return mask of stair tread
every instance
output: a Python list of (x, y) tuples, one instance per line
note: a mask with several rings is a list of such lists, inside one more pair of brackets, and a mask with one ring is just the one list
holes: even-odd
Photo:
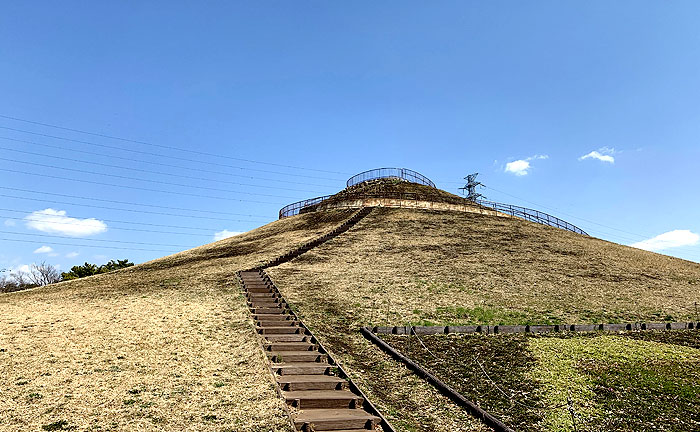
[(362, 399), (362, 397), (355, 394), (348, 390), (298, 390), (296, 391), (284, 391), (282, 392), (285, 399), (348, 399), (346, 400), (355, 399)]
[(323, 362), (283, 362), (279, 363), (275, 363), (271, 366), (281, 368), (306, 367), (330, 367), (331, 365), (327, 363)]
[(314, 382), (329, 382), (340, 383), (346, 381), (341, 378), (336, 376), (326, 375), (282, 375), (277, 377), (277, 382), (281, 384), (293, 383)]
[(300, 411), (294, 415), (296, 422), (307, 422), (311, 423), (323, 420), (355, 420), (362, 419), (380, 421), (379, 417), (373, 415), (361, 409), (306, 409)]

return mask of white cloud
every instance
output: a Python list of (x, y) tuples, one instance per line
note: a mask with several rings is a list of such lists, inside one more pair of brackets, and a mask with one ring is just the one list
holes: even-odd
[(614, 148), (602, 147), (597, 150), (592, 151), (589, 153), (580, 157), (579, 156), (579, 160), (596, 159), (602, 162), (605, 162), (613, 164), (615, 160), (613, 155), (617, 153)]
[(530, 168), (531, 167), (529, 161), (523, 160), (517, 160), (512, 162), (507, 163), (505, 168), (505, 172), (509, 172), (514, 174), (517, 176), (522, 176), (527, 175)]
[(69, 236), (78, 237), (84, 237), (104, 232), (108, 228), (104, 222), (94, 218), (84, 219), (71, 218), (66, 215), (66, 211), (56, 210), (49, 208), (44, 210), (36, 211), (25, 217), (26, 227), (49, 233), (57, 233)]
[(505, 167), (505, 171), (513, 174), (517, 176), (524, 176), (528, 174), (531, 167), (530, 161), (537, 160), (548, 159), (548, 155), (535, 155), (522, 159), (513, 161), (507, 163)]
[(80, 254), (77, 252), (70, 252), (65, 255), (66, 258), (74, 258), (78, 256)]
[(4, 221), (4, 225), (7, 226), (15, 226), (16, 224), (17, 223), (13, 220), (8, 219)]
[(226, 238), (232, 237), (243, 233), (244, 232), (231, 231), (227, 230), (223, 230), (215, 233), (214, 236), (214, 241), (217, 241), (222, 240)]
[(53, 252), (53, 249), (49, 246), (44, 245), (33, 251), (35, 252), (32, 253), (39, 254), (48, 254)]
[(635, 243), (629, 246), (654, 252), (676, 247), (697, 245), (700, 241), (700, 235), (699, 235), (688, 230), (674, 230), (656, 236), (650, 239)]

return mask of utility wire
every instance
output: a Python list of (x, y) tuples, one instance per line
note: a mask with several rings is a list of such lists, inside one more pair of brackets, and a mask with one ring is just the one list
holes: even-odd
[[(183, 233), (181, 232), (163, 232), (165, 233), (174, 234), (203, 235), (207, 235), (213, 230), (210, 228), (206, 228), (172, 225), (148, 223), (144, 222), (122, 221), (123, 220), (103, 219), (99, 219), (104, 222), (127, 224), (142, 226), (149, 226), (193, 230), (206, 231), (208, 234)], [(0, 211), (27, 214), (31, 215), (34, 211), (26, 211), (0, 208)], [(23, 217), (15, 217), (1, 216), (5, 218), (17, 220), (27, 220), (27, 216)], [(77, 216), (73, 215), (70, 217), (81, 219), (89, 219), (93, 217)], [(237, 222), (249, 222), (251, 221), (239, 220), (230, 220)], [(52, 221), (52, 223), (64, 223), (64, 222)], [(134, 230), (130, 228), (121, 228), (127, 230)], [(71, 224), (71, 222), (65, 222), (66, 224)]]
[(346, 173), (334, 171), (315, 169), (260, 161), (204, 152), (179, 147), (156, 144), (147, 142), (119, 137), (76, 129), (19, 118), (0, 114), (0, 118), (2, 118), (37, 125), (89, 135), (117, 140), (125, 142), (130, 142), (160, 148), (180, 151), (189, 153), (241, 161), (252, 163), (274, 166), (303, 170), (345, 175)]
[(118, 146), (114, 146), (86, 141), (29, 131), (4, 126), (0, 126), (0, 129), (2, 129), (60, 140), (84, 144), (103, 148), (107, 148), (121, 152), (127, 152), (153, 156), (160, 158), (165, 158), (193, 163), (193, 162), (203, 164), (252, 171), (270, 173), (289, 176), (298, 177), (339, 181), (337, 178), (332, 178), (289, 173), (241, 167), (239, 166), (206, 161), (197, 161), (190, 158), (181, 157), (165, 154), (161, 154), (130, 149), (126, 149)]
[[(160, 246), (185, 248), (189, 249), (197, 246), (186, 245), (170, 244), (149, 243), (113, 240), (95, 239), (80, 238), (79, 241), (102, 242), (112, 243), (129, 244)], [(0, 233), (7, 234), (29, 236), (47, 238), (54, 238), (74, 240), (79, 240), (73, 237), (52, 235), (47, 234), (25, 233), (16, 232), (10, 231), (6, 231), (0, 230)]]
[(61, 201), (46, 200), (42, 199), (26, 197), (20, 197), (2, 194), (0, 194), (0, 197), (4, 197), (16, 199), (43, 202), (52, 204), (67, 205), (72, 205), (84, 207), (104, 209), (130, 212), (142, 214), (150, 214), (197, 219), (224, 221), (229, 222), (233, 220), (228, 218), (208, 217), (204, 216), (184, 215), (160, 212), (156, 212), (136, 209), (124, 209), (104, 206), (100, 206), (87, 204), (73, 203)]
[(24, 164), (46, 168), (58, 169), (85, 174), (98, 175), (122, 179), (134, 181), (138, 181), (172, 186), (193, 188), (198, 189), (215, 191), (229, 193), (278, 198), (282, 198), (290, 200), (295, 198), (292, 197), (268, 194), (264, 194), (255, 192), (249, 192), (237, 191), (225, 189), (179, 183), (170, 182), (140, 178), (85, 170), (38, 163), (5, 158), (0, 157), (0, 161)]
[[(109, 230), (116, 230), (134, 232), (142, 232), (164, 234), (179, 235), (183, 235), (201, 237), (209, 237), (211, 234), (205, 234), (189, 233), (166, 231), (154, 230), (150, 230), (131, 228), (126, 228), (109, 226)], [(26, 218), (21, 218), (4, 216), (0, 216), (2, 218), (16, 220), (26, 221)], [(51, 224), (71, 224), (66, 222), (52, 221)]]
[[(10, 187), (0, 186), (1, 189), (45, 195), (94, 201), (129, 205), (172, 210), (178, 210), (211, 214), (242, 216), (254, 218), (267, 218), (260, 216), (248, 214), (232, 213), (215, 211), (194, 209), (147, 204), (133, 203), (129, 202), (88, 197), (84, 197), (73, 195), (53, 193)], [(191, 216), (162, 213), (154, 213), (172, 216), (194, 217), (197, 218), (197, 216)], [(139, 211), (107, 207), (96, 207), (115, 210), (134, 211)], [(15, 197), (3, 195), (0, 195), (12, 198), (24, 199), (21, 197)], [(91, 207), (90, 205), (82, 204), (72, 204), (82, 206)], [(217, 219), (220, 220), (230, 220), (228, 219)], [(52, 203), (56, 201), (48, 201)]]
[[(156, 171), (136, 168), (117, 165), (107, 164), (97, 162), (51, 155), (20, 150), (0, 146), (0, 150), (3, 150), (35, 156), (46, 157), (53, 159), (62, 160), (87, 164), (95, 166), (101, 166), (123, 170), (127, 170), (151, 174), (162, 175), (185, 179), (206, 181), (220, 183), (225, 183), (235, 185), (259, 188), (284, 190), (309, 193), (318, 193), (318, 191), (314, 191), (282, 187), (259, 185), (247, 183), (243, 183), (224, 180), (175, 174), (160, 171)], [(129, 158), (119, 158), (127, 160)], [(134, 163), (133, 159), (129, 162)], [(0, 137), (1, 140), (5, 137)], [(110, 158), (114, 158), (112, 155)]]
[(254, 180), (256, 179), (270, 181), (279, 182), (287, 184), (295, 184), (331, 188), (332, 186), (325, 185), (284, 179), (252, 176), (248, 175), (236, 174), (226, 171), (215, 171), (210, 167), (206, 169), (190, 167), (191, 166), (167, 164), (162, 162), (157, 162), (141, 159), (129, 158), (116, 155), (81, 150), (32, 141), (22, 140), (14, 138), (0, 136), (0, 139), (21, 143), (56, 149), (65, 152), (71, 152), (104, 157), (109, 157), (109, 159), (115, 159), (124, 160), (132, 163), (136, 162), (197, 172), (202, 172), (210, 174), (217, 174)]
[(266, 204), (277, 204), (277, 203), (262, 201), (237, 199), (191, 193), (179, 191), (168, 191), (157, 189), (152, 189), (134, 186), (119, 185), (110, 183), (99, 182), (81, 179), (76, 179), (45, 174), (32, 173), (4, 168), (0, 168), (0, 171), (12, 172), (13, 173), (49, 178), (99, 185), (136, 190), (146, 191), (151, 192), (171, 194), (181, 196), (188, 196), (226, 201), (233, 201)]
[(23, 240), (4, 238), (0, 238), (0, 241), (7, 241), (23, 243), (44, 244), (57, 245), (77, 247), (85, 247), (107, 249), (115, 249), (133, 251), (160, 252), (172, 253), (178, 251), (172, 250), (146, 249), (140, 248), (131, 248), (111, 246), (93, 245), (77, 244), (54, 242), (52, 241), (44, 242), (28, 240)]

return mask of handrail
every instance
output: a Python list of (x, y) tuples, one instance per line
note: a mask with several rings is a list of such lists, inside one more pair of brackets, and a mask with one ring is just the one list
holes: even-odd
[(296, 215), (300, 213), (304, 208), (312, 206), (318, 204), (334, 195), (328, 195), (326, 196), (318, 197), (300, 201), (287, 205), (279, 210), (279, 219)]
[(348, 179), (346, 186), (349, 187), (368, 181), (384, 178), (395, 178), (436, 188), (436, 185), (429, 179), (425, 176), (415, 171), (404, 168), (377, 168), (359, 173)]
[(479, 200), (475, 202), (484, 207), (493, 209), (499, 212), (522, 218), (526, 220), (566, 230), (576, 233), (588, 236), (586, 232), (574, 225), (549, 214), (532, 209), (513, 205), (482, 200)]

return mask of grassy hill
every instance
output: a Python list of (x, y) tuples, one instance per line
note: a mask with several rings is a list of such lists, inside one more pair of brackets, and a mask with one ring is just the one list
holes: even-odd
[[(385, 404), (403, 430), (461, 430), (454, 426), (442, 429), (444, 425), (423, 416), (420, 406), (426, 400), (419, 394), (405, 395), (396, 390), (395, 382), (383, 380), (385, 376), (401, 377), (401, 367), (388, 365), (371, 354), (374, 348), (355, 331), (363, 325), (449, 324), (512, 324), (577, 323), (682, 320), (694, 319), (694, 301), (700, 301), (700, 265), (525, 221), (468, 213), (377, 208), (349, 232), (292, 261), (267, 271), (301, 315), (325, 341), (328, 347), (356, 373), (353, 378), (363, 383), (372, 399)], [(541, 399), (548, 399), (551, 406), (560, 405), (567, 392), (572, 392), (576, 402), (585, 407), (591, 394), (577, 367), (560, 356), (561, 349), (549, 339), (543, 340), (531, 340), (521, 353), (531, 359), (532, 378), (542, 385)], [(617, 348), (638, 361), (649, 361), (644, 352), (662, 352), (666, 360), (677, 358), (681, 366), (696, 370), (700, 360), (700, 350), (694, 348), (685, 356), (674, 356), (678, 351), (661, 350), (652, 343), (609, 342), (601, 352), (591, 352), (592, 347), (573, 341), (563, 348), (584, 359), (603, 358)], [(538, 430), (567, 430), (567, 411), (542, 414)], [(569, 387), (566, 379), (556, 379), (559, 373), (579, 383), (579, 387)], [(588, 415), (595, 415), (595, 407), (589, 407)], [(432, 403), (430, 407), (439, 410), (439, 404)], [(444, 412), (440, 418), (450, 419)]]
[(275, 256), (302, 242), (326, 232), (350, 216), (352, 212), (336, 211), (277, 221), (248, 233), (123, 270), (28, 291), (0, 295), (0, 431), (36, 430), (151, 430), (155, 431), (208, 430), (252, 431), (289, 430), (288, 420), (272, 383), (262, 352), (259, 348), (245, 302), (235, 281), (234, 272)]
[[(120, 271), (29, 291), (0, 295), (0, 388), (4, 389), (0, 410), (0, 430), (37, 430), (43, 427), (107, 430), (196, 430), (263, 431), (288, 429), (281, 400), (277, 397), (234, 273), (270, 259), (339, 225), (353, 213), (339, 210), (306, 214), (278, 221), (241, 235)], [(376, 209), (351, 230), (292, 261), (268, 271), (305, 322), (344, 365), (370, 398), (402, 431), (479, 431), (483, 426), (362, 338), (356, 330), (362, 325), (403, 325), (409, 323), (576, 323), (695, 318), (693, 303), (699, 301), (700, 265), (518, 220), (467, 213), (393, 209)], [(552, 347), (541, 342), (542, 357), (546, 362)]]

